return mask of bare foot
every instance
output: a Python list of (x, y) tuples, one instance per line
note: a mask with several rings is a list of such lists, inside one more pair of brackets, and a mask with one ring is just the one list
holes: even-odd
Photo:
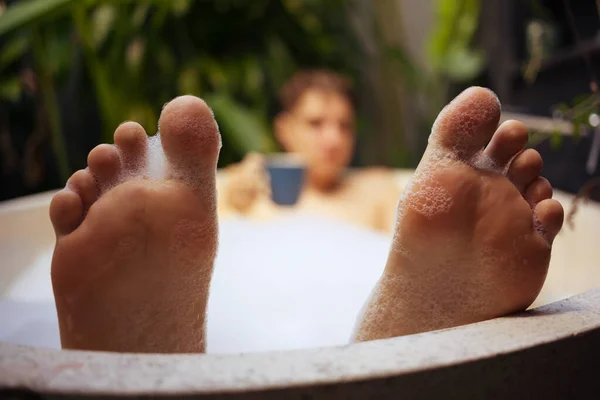
[(462, 93), (441, 112), (433, 127), (428, 147), (412, 181), (401, 196), (393, 245), (383, 274), (359, 317), (353, 339), (359, 341), (404, 335), (476, 322), (524, 310), (534, 301), (544, 282), (549, 264), (552, 242), (562, 225), (564, 211), (558, 202), (551, 199), (552, 189), (548, 181), (540, 177), (542, 159), (534, 149), (523, 150), (528, 138), (526, 128), (517, 121), (507, 121), (497, 128), (500, 115), (500, 103), (490, 90), (474, 87)]
[(144, 352), (202, 352), (205, 348), (205, 314), (209, 287), (217, 245), (215, 173), (220, 144), (220, 136), (210, 110), (202, 100), (189, 96), (176, 98), (164, 108), (160, 121), (160, 135), (148, 139), (142, 127), (135, 123), (124, 123), (114, 132), (115, 145), (100, 145), (90, 152), (88, 159), (89, 168), (74, 173), (66, 187), (53, 198), (49, 212), (57, 237), (52, 264), (52, 278), (63, 348), (111, 351)]

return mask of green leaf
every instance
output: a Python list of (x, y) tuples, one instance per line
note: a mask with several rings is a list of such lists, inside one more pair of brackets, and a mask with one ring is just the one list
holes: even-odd
[(541, 133), (533, 131), (530, 131), (529, 136), (529, 138), (527, 146), (530, 147), (534, 147), (542, 142), (547, 139), (548, 139), (548, 135), (545, 133)]
[(562, 146), (563, 142), (563, 137), (561, 133), (559, 132), (554, 132), (550, 138), (550, 144), (552, 149), (556, 150), (558, 149)]
[(205, 95), (204, 98), (209, 106), (213, 109), (216, 119), (220, 127), (222, 135), (227, 135), (227, 139), (236, 149), (239, 153), (256, 152), (269, 152), (275, 150), (275, 145), (266, 123), (265, 119), (235, 101), (228, 94), (221, 94)]
[(450, 78), (458, 82), (471, 80), (477, 77), (483, 69), (484, 65), (484, 58), (481, 52), (477, 52), (461, 47), (455, 47), (447, 55), (445, 65), (443, 69)]
[(199, 96), (200, 94), (200, 75), (197, 67), (193, 65), (188, 65), (183, 67), (178, 75), (177, 85), (179, 94), (189, 94)]
[(587, 125), (587, 123), (574, 123), (574, 127), (573, 136), (575, 142), (578, 142), (582, 135), (582, 133)]
[(127, 47), (126, 52), (126, 63), (130, 70), (136, 71), (140, 68), (143, 57), (146, 50), (146, 46), (145, 39), (137, 37), (132, 40)]
[(111, 5), (106, 4), (100, 6), (94, 10), (91, 18), (92, 26), (92, 38), (95, 46), (97, 47), (101, 45), (115, 25), (116, 11), (115, 7)]
[(28, 36), (17, 36), (5, 44), (0, 55), (0, 68), (5, 66), (22, 57), (27, 50), (29, 45), (29, 40)]
[(11, 101), (17, 101), (21, 94), (21, 83), (18, 77), (12, 77), (7, 80), (0, 82), (0, 98)]
[(150, 9), (150, 3), (140, 3), (136, 8), (132, 15), (131, 20), (132, 25), (136, 28), (140, 28), (147, 19)]
[(398, 66), (400, 74), (404, 83), (414, 89), (421, 87), (423, 83), (424, 72), (418, 69), (417, 65), (413, 61), (405, 49), (399, 46), (392, 45), (385, 48), (385, 55), (391, 60), (395, 62)]
[(43, 36), (39, 29), (33, 31), (32, 42), (32, 51), (35, 65), (38, 77), (39, 91), (48, 121), (48, 125), (51, 135), (51, 140), (58, 168), (59, 173), (64, 183), (66, 181), (71, 172), (69, 165), (69, 157), (66, 149), (65, 140), (62, 129), (60, 110), (54, 82), (46, 61)]
[(80, 0), (30, 0), (28, 1), (21, 1), (7, 8), (0, 20), (0, 36), (20, 28), (24, 26), (28, 26), (37, 23), (41, 20), (53, 16), (69, 7)]
[(172, 0), (171, 2), (171, 6), (172, 12), (176, 17), (180, 17), (186, 14), (189, 10), (191, 5), (191, 1), (189, 0)]
[(266, 60), (267, 75), (273, 83), (274, 86), (279, 88), (286, 82), (297, 68), (297, 66), (291, 51), (281, 38), (277, 36), (272, 36), (267, 39), (267, 52), (268, 54)]
[(436, 22), (429, 39), (427, 48), (430, 62), (434, 69), (447, 74), (453, 79), (464, 80), (477, 76), (483, 65), (483, 54), (470, 49), (478, 25), (481, 0), (436, 0)]

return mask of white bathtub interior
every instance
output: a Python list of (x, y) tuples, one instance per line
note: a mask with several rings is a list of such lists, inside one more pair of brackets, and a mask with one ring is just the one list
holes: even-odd
[[(231, 218), (221, 222), (219, 255), (216, 262), (208, 311), (207, 341), (209, 353), (232, 353), (296, 349), (346, 344), (359, 310), (379, 276), (385, 263), (390, 243), (388, 236), (345, 223), (311, 215), (294, 214), (270, 221), (253, 221)], [(60, 343), (49, 274), (54, 237), (47, 213), (51, 192), (0, 204), (0, 341), (45, 347), (60, 348)], [(575, 219), (575, 230), (565, 227), (555, 241), (550, 271), (545, 285), (534, 306), (548, 303), (600, 286), (600, 247), (596, 244), (600, 231), (600, 206), (590, 203), (581, 207)], [(554, 196), (569, 210), (572, 200), (571, 195), (556, 191)], [(400, 184), (404, 185), (409, 173), (400, 174)]]

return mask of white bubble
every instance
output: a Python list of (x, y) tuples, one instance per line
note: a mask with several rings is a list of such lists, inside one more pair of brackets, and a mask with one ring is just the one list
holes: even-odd
[(167, 167), (166, 157), (160, 141), (160, 132), (148, 139), (148, 151), (145, 175), (150, 179), (163, 179), (166, 177)]
[(473, 156), (469, 163), (472, 167), (480, 170), (494, 172), (501, 174), (503, 173), (504, 167), (499, 166), (492, 158), (480, 151)]

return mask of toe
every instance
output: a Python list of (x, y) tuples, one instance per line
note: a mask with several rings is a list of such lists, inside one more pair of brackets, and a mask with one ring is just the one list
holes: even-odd
[(107, 144), (101, 144), (93, 149), (88, 156), (88, 166), (97, 183), (101, 193), (104, 192), (116, 184), (120, 170), (120, 161), (119, 156), (115, 147)]
[(49, 210), (50, 218), (57, 236), (66, 235), (76, 229), (83, 220), (83, 206), (82, 201), (79, 195), (73, 191), (66, 189), (57, 193), (52, 199)]
[(543, 167), (543, 161), (541, 156), (535, 149), (526, 149), (515, 157), (510, 166), (507, 173), (508, 177), (518, 189), (522, 192), (540, 175)]
[(558, 201), (551, 199), (546, 199), (537, 204), (537, 205), (534, 209), (534, 213), (536, 218), (539, 223), (539, 230), (542, 236), (551, 244), (562, 227), (564, 216), (564, 211), (562, 206)]
[(513, 120), (509, 120), (500, 125), (494, 134), (489, 144), (486, 148), (484, 152), (487, 156), (491, 158), (495, 164), (501, 167), (505, 166), (524, 148), (528, 141), (528, 132), (526, 127), (521, 122)]
[(538, 176), (525, 190), (524, 195), (525, 199), (533, 206), (542, 201), (548, 199), (552, 198), (553, 190), (551, 185), (548, 180), (542, 177)]
[(458, 157), (462, 159), (469, 159), (483, 148), (489, 141), (497, 127), (500, 116), (500, 104), (498, 99), (492, 91), (479, 87), (472, 87), (464, 91), (442, 110), (433, 126), (430, 143), (451, 151)]
[(177, 178), (193, 178), (198, 172), (209, 171), (214, 174), (221, 143), (219, 131), (211, 110), (203, 100), (192, 96), (183, 96), (175, 99), (166, 105), (162, 112), (159, 123), (159, 128), (162, 146), (169, 164), (170, 176)]
[(133, 122), (125, 122), (118, 127), (114, 134), (114, 141), (121, 159), (122, 167), (129, 173), (136, 174), (144, 170), (147, 158), (148, 144), (148, 138), (144, 129), (140, 124)]
[(67, 188), (78, 194), (80, 197), (82, 202), (84, 213), (87, 211), (96, 200), (98, 196), (98, 192), (95, 180), (91, 173), (87, 170), (79, 170), (73, 174), (67, 183)]

